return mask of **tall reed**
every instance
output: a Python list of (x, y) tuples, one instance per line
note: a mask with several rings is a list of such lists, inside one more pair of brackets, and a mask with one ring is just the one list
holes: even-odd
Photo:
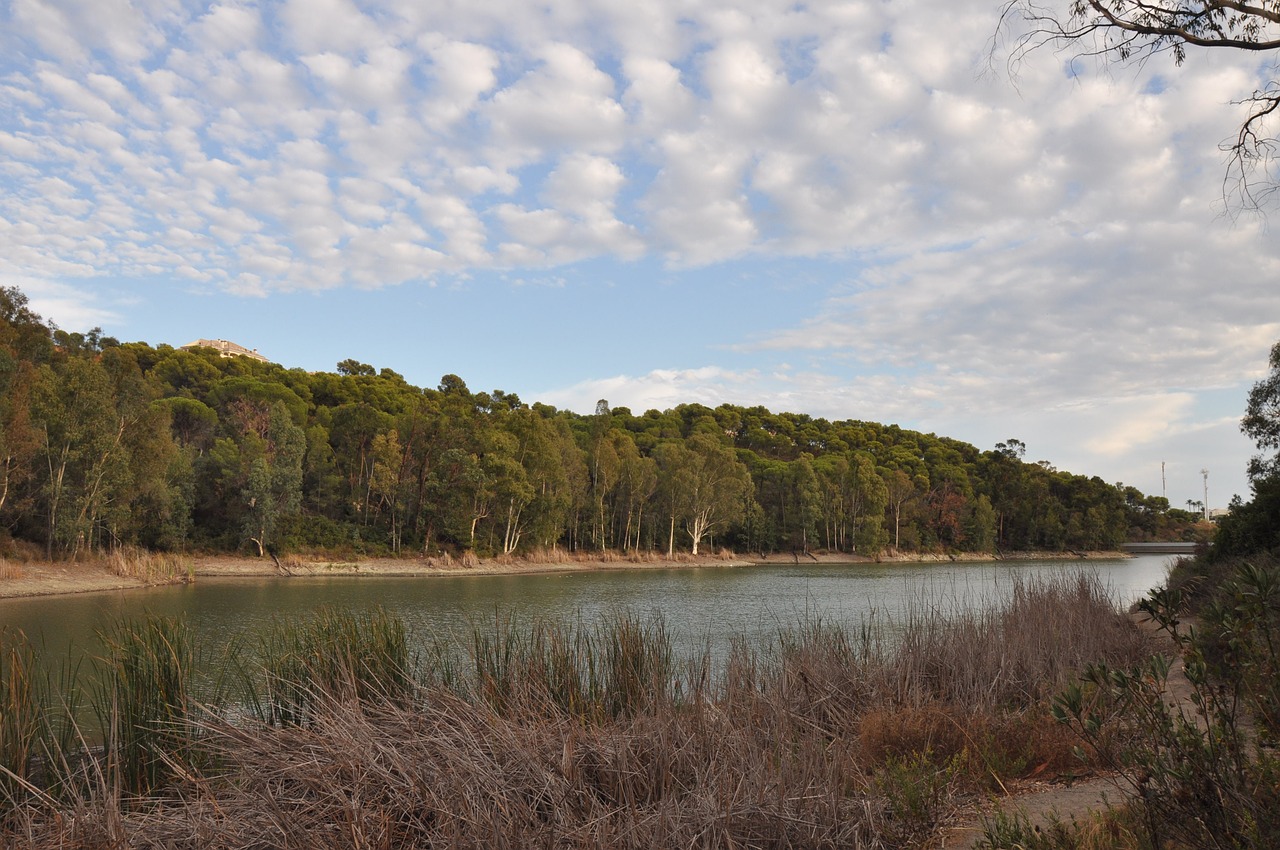
[(365, 704), (381, 703), (408, 704), (416, 688), (404, 621), (380, 609), (360, 613), (324, 607), (307, 620), (278, 623), (264, 639), (260, 654), (265, 683), (266, 701), (255, 699), (260, 717), (278, 725), (297, 725), (313, 719), (318, 706), (330, 699), (351, 700)]
[(37, 681), (37, 660), (34, 648), (23, 632), (0, 627), (0, 797), (11, 798), (21, 790), (23, 783), (31, 777), (33, 760), (39, 752), (47, 715), (47, 699)]
[(101, 636), (107, 652), (100, 662), (100, 676), (94, 708), (105, 736), (104, 749), (110, 773), (118, 775), (122, 788), (140, 794), (155, 789), (172, 777), (176, 759), (187, 760), (192, 754), (191, 720), (194, 705), (190, 687), (195, 668), (195, 656), (189, 627), (182, 621), (172, 618), (149, 615), (135, 619), (124, 619), (105, 629)]
[(500, 712), (518, 706), (561, 712), (592, 721), (626, 716), (671, 699), (675, 691), (677, 666), (671, 638), (661, 617), (644, 620), (628, 612), (618, 612), (589, 627), (580, 621), (568, 623), (537, 621), (524, 626), (498, 616), (492, 629), (475, 623), (471, 631), (472, 689)]
[(106, 558), (107, 567), (117, 576), (139, 579), (148, 584), (170, 584), (194, 581), (194, 563), (191, 558), (174, 553), (151, 552), (134, 546), (119, 546), (111, 551)]

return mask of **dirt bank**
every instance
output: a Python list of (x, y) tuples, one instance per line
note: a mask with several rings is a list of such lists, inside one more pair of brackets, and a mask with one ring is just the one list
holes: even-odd
[[(226, 556), (191, 556), (188, 571), (177, 581), (222, 576), (285, 576), (348, 575), (397, 576), (486, 575), (702, 567), (736, 567), (760, 564), (827, 564), (857, 562), (907, 563), (942, 563), (954, 561), (991, 561), (993, 556), (966, 552), (957, 555), (912, 553), (883, 555), (878, 560), (842, 554), (775, 553), (740, 556), (727, 553), (707, 556), (678, 555), (672, 559), (650, 555), (587, 554), (562, 552), (549, 552), (536, 557), (487, 559), (438, 557), (338, 559), (290, 556), (277, 563), (269, 558)], [(144, 587), (150, 583), (142, 579), (114, 574), (105, 564), (93, 562), (26, 562), (0, 561), (0, 598), (74, 593)], [(1003, 560), (1047, 559), (1084, 560), (1127, 558), (1120, 552), (1092, 552), (1088, 553), (1021, 553), (1003, 555)]]

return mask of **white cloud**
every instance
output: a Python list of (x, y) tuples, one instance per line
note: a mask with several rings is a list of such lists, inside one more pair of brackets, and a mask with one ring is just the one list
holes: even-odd
[(585, 413), (593, 411), (597, 399), (606, 398), (612, 406), (625, 406), (637, 413), (650, 409), (668, 409), (683, 403), (697, 402), (712, 407), (731, 402), (735, 395), (734, 388), (741, 388), (756, 382), (760, 376), (753, 372), (736, 372), (713, 366), (674, 370), (656, 370), (644, 375), (635, 376), (621, 375), (584, 381), (569, 387), (539, 392), (539, 400), (559, 408)]
[(30, 309), (47, 321), (51, 321), (61, 328), (72, 331), (83, 331), (93, 327), (108, 327), (121, 318), (119, 312), (101, 304), (101, 299), (84, 284), (74, 285), (54, 280), (7, 274), (0, 270), (0, 287), (17, 287), (28, 297)]
[(16, 0), (12, 5), (13, 19), (26, 35), (58, 59), (78, 63), (87, 62), (94, 51), (104, 51), (127, 63), (138, 63), (163, 41), (162, 29), (176, 19), (176, 9), (166, 0), (145, 4), (135, 4), (125, 0)]
[(191, 38), (195, 42), (209, 49), (231, 54), (247, 48), (257, 48), (262, 31), (262, 23), (257, 9), (240, 5), (220, 4), (214, 6), (196, 22)]
[(627, 57), (624, 68), (629, 81), (623, 100), (635, 114), (633, 119), (636, 129), (647, 138), (655, 137), (674, 128), (691, 129), (698, 112), (698, 104), (695, 97), (683, 83), (679, 69), (669, 62), (644, 56)]
[(285, 26), (285, 36), (304, 54), (329, 52), (356, 53), (374, 48), (385, 43), (386, 37), (378, 23), (365, 14), (351, 0), (289, 0), (282, 7), (280, 14)]
[(625, 117), (622, 107), (615, 99), (615, 80), (597, 67), (591, 57), (569, 44), (547, 44), (536, 55), (539, 64), (517, 81), (495, 93), (484, 115), (493, 126), (496, 161), (520, 164), (571, 149), (593, 153), (610, 152), (622, 143)]

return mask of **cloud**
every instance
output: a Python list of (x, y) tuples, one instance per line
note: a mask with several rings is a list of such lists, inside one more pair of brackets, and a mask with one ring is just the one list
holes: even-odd
[(28, 297), (30, 310), (61, 328), (72, 331), (83, 331), (93, 327), (107, 327), (121, 319), (119, 309), (102, 305), (100, 296), (84, 287), (50, 280), (6, 274), (0, 271), (0, 287), (17, 287)]
[(593, 411), (597, 400), (605, 397), (613, 407), (626, 406), (638, 413), (650, 409), (668, 409), (683, 403), (695, 402), (714, 407), (722, 403), (730, 403), (735, 387), (741, 388), (756, 381), (759, 376), (753, 372), (736, 372), (713, 366), (674, 370), (656, 370), (641, 376), (618, 375), (585, 381), (568, 387), (548, 390), (539, 394), (539, 400), (557, 407), (584, 413)]
[[(1227, 59), (1175, 75), (1158, 91), (1143, 91), (1140, 80), (1084, 73), (1068, 79), (1053, 62), (1025, 62), (1017, 85), (978, 73), (995, 19), (932, 1), (912, 9), (869, 3), (807, 8), (781, 3), (690, 9), (660, 2), (639, 10), (589, 1), (515, 10), (502, 3), (453, 4), (428, 17), (409, 3), (291, 2), (270, 10), (229, 1), (196, 12), (177, 5), (85, 6), (15, 3), (22, 52), (13, 60), (0, 146), (43, 172), (135, 208), (128, 232), (98, 234), (108, 244), (163, 243), (170, 221), (148, 215), (143, 201), (164, 195), (169, 217), (211, 237), (206, 262), (236, 263), (246, 228), (228, 229), (218, 207), (234, 206), (249, 230), (297, 253), (258, 283), (267, 289), (369, 282), (368, 268), (326, 249), (395, 211), (416, 216), (431, 250), (456, 269), (506, 266), (516, 256), (554, 263), (598, 257), (661, 256), (677, 267), (694, 267), (745, 257), (849, 255), (900, 258), (959, 245), (1033, 245), (1046, 231), (1111, 220), (1151, 224), (1135, 252), (1163, 237), (1158, 225), (1172, 214), (1185, 221), (1219, 174), (1215, 134), (1232, 124), (1231, 97), (1252, 83), (1248, 63)], [(283, 194), (254, 190), (284, 162), (386, 187), (384, 215), (330, 192), (328, 235), (301, 236), (288, 222), (300, 210)], [(584, 202), (581, 190), (564, 188), (571, 168), (603, 161), (626, 179), (611, 195)], [(7, 215), (46, 219), (32, 179), (12, 171)], [(51, 244), (32, 248), (35, 274), (68, 258)], [(448, 198), (449, 216), (428, 218), (427, 196)], [(134, 47), (95, 53), (108, 38)], [(64, 221), (59, 242), (77, 238)], [(211, 164), (225, 172), (209, 182)]]
[(512, 158), (512, 164), (519, 164), (570, 149), (591, 153), (614, 151), (622, 142), (625, 114), (615, 97), (616, 81), (597, 67), (592, 58), (572, 45), (554, 42), (545, 46), (534, 56), (539, 64), (518, 80), (495, 94), (483, 114), (492, 127), (499, 161)]
[(288, 0), (281, 9), (281, 18), (284, 24), (283, 32), (300, 54), (332, 52), (353, 54), (373, 49), (385, 43), (386, 38), (380, 25), (349, 0)]
[(21, 33), (57, 59), (79, 64), (88, 62), (94, 51), (101, 51), (125, 63), (138, 63), (162, 42), (164, 29), (177, 19), (177, 10), (172, 3), (161, 0), (144, 9), (126, 0), (16, 0), (12, 5), (12, 16)]

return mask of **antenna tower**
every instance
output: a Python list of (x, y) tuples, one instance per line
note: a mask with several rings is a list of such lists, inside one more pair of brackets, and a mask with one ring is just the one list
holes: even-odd
[(1208, 488), (1208, 484), (1207, 484), (1209, 472), (1207, 468), (1202, 468), (1201, 473), (1203, 477), (1203, 484), (1204, 488), (1203, 493), (1204, 499), (1203, 506), (1204, 518), (1207, 522), (1209, 518)]

